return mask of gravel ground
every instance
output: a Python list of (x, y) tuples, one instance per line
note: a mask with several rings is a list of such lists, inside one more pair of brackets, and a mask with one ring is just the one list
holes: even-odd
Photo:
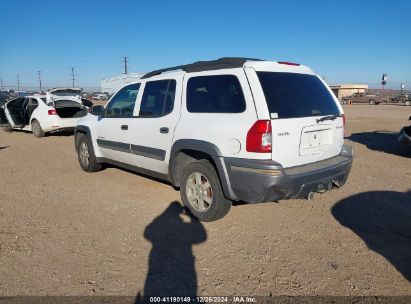
[(200, 223), (190, 218), (181, 207), (179, 193), (169, 185), (114, 167), (90, 175), (79, 168), (71, 134), (52, 135), (39, 139), (25, 132), (0, 133), (0, 295), (130, 295), (155, 293), (159, 290), (177, 293), (184, 291), (210, 296), (233, 295), (411, 295), (411, 149), (398, 147), (395, 133), (408, 123), (411, 107), (391, 105), (355, 105), (345, 108), (347, 119), (347, 143), (354, 147), (355, 159), (349, 180), (343, 188), (315, 196), (312, 201), (294, 200), (263, 204), (234, 206), (226, 217), (219, 221), (210, 223)]

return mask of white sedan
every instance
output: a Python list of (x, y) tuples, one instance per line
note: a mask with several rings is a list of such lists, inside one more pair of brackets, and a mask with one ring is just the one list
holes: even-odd
[(67, 98), (61, 97), (51, 100), (43, 96), (35, 96), (18, 97), (10, 100), (0, 107), (0, 125), (6, 130), (22, 130), (31, 131), (35, 137), (43, 137), (48, 132), (58, 131), (68, 129), (73, 129), (76, 125), (78, 120), (82, 117), (87, 115), (88, 111), (88, 107), (84, 105), (80, 98), (78, 101), (68, 97)]

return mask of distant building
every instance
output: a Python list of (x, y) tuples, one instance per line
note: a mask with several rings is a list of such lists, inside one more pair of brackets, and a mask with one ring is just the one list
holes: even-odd
[(124, 74), (110, 78), (104, 79), (101, 82), (101, 91), (109, 93), (110, 95), (114, 93), (119, 89), (128, 83), (130, 83), (136, 81), (145, 74), (135, 73), (127, 73), (129, 74)]
[(355, 93), (365, 93), (368, 89), (368, 85), (366, 84), (342, 84), (340, 85), (331, 85), (329, 86), (337, 98), (341, 100), (342, 98), (346, 96), (350, 96)]

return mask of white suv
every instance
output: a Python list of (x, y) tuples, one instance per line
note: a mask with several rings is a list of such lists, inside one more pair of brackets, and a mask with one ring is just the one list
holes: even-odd
[(81, 167), (88, 172), (99, 171), (103, 163), (109, 163), (169, 181), (174, 187), (179, 187), (184, 205), (201, 221), (212, 221), (221, 218), (229, 211), (232, 201), (244, 201), (250, 203), (264, 202), (295, 198), (311, 198), (314, 192), (323, 192), (344, 184), (350, 172), (353, 156), (351, 147), (344, 145), (344, 114), (339, 102), (325, 83), (309, 67), (287, 62), (273, 62), (242, 58), (222, 58), (214, 61), (206, 61), (154, 71), (145, 75), (137, 82), (124, 86), (109, 101), (106, 106), (96, 106), (92, 108), (92, 114), (80, 120), (75, 131), (75, 145)]

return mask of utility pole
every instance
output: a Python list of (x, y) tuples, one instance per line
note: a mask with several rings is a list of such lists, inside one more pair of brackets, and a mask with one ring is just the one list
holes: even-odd
[(1, 76), (0, 80), (1, 84), (1, 90), (4, 90), (3, 83), (3, 79)]
[(41, 75), (41, 71), (38, 71), (38, 76), (40, 91), (41, 94), (42, 92), (42, 88)]
[(128, 60), (127, 61), (128, 57), (124, 56), (126, 57), (121, 57), (123, 58), (124, 66), (124, 74), (128, 74), (127, 66)]
[(19, 76), (17, 73), (17, 91), (20, 91), (20, 83)]
[(72, 79), (71, 77), (72, 83), (72, 87), (74, 87), (75, 76), (74, 71), (74, 67), (71, 67), (71, 73)]

